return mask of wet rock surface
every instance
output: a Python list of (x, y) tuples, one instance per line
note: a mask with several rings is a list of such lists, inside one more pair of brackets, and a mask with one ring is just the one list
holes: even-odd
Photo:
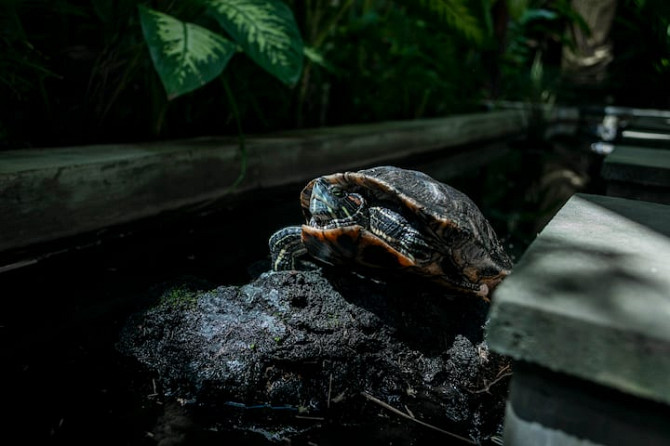
[(380, 282), (337, 270), (263, 273), (248, 285), (219, 287), (208, 291), (195, 291), (184, 285), (165, 290), (156, 305), (131, 317), (121, 333), (118, 349), (141, 363), (156, 384), (156, 393), (164, 402), (166, 410), (153, 433), (159, 444), (174, 444), (190, 437), (208, 437), (217, 432), (241, 444), (261, 444), (288, 440), (292, 444), (338, 444), (353, 439), (371, 444), (466, 444), (470, 442), (487, 444), (500, 435), (510, 369), (506, 359), (488, 351), (482, 335), (489, 304), (468, 296), (444, 296), (444, 290), (415, 282)]

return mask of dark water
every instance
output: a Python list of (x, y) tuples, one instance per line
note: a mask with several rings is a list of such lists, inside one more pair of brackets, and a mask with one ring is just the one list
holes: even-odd
[(296, 221), (300, 214), (297, 204), (281, 209), (272, 209), (286, 200), (283, 192), (276, 195), (259, 194), (250, 204), (233, 210), (224, 208), (206, 216), (175, 215), (120, 229), (106, 236), (93, 235), (70, 241), (87, 247), (50, 257), (33, 265), (0, 274), (0, 340), (2, 347), (5, 403), (11, 414), (3, 421), (24, 440), (32, 439), (41, 444), (156, 444), (145, 432), (152, 430), (163, 408), (147, 395), (152, 393), (151, 382), (136, 382), (133, 364), (127, 364), (114, 348), (121, 327), (130, 313), (140, 309), (154, 297), (153, 288), (188, 275), (219, 284), (245, 283), (250, 279), (250, 269), (267, 255), (267, 239), (275, 224), (283, 225)]
[[(300, 185), (277, 192), (252, 194), (235, 207), (222, 205), (207, 214), (177, 214), (68, 241), (72, 244), (86, 246), (46, 258), (32, 265), (0, 273), (0, 343), (2, 347), (3, 403), (9, 414), (4, 417), (5, 435), (16, 433), (23, 442), (34, 441), (40, 444), (75, 444), (154, 445), (161, 418), (166, 412), (161, 398), (154, 396), (151, 380), (137, 374), (134, 364), (119, 355), (114, 347), (121, 327), (129, 315), (145, 306), (153, 296), (152, 289), (163, 283), (186, 276), (194, 276), (216, 285), (246, 283), (267, 257), (267, 239), (274, 229), (301, 221), (298, 199)], [(540, 147), (519, 145), (486, 166), (463, 171), (449, 180), (450, 184), (470, 195), (490, 220), (512, 255), (518, 257), (546, 221), (575, 190), (597, 192), (598, 185), (592, 181), (599, 162), (578, 145)], [(221, 444), (221, 437), (213, 433), (202, 433), (202, 443)], [(228, 444), (246, 443), (245, 437), (228, 437)], [(574, 178), (581, 178), (585, 181), (577, 185)]]

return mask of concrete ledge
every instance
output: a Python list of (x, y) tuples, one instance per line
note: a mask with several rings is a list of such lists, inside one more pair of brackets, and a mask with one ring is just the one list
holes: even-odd
[(241, 159), (237, 140), (233, 138), (206, 138), (145, 144), (111, 145), (0, 152), (0, 242), (0, 252), (115, 225), (253, 190), (304, 182), (320, 174), (401, 160), (408, 157), (448, 150), (462, 151), (463, 145), (486, 142), (518, 134), (526, 128), (525, 113), (518, 111), (503, 111), (434, 119), (317, 129), (246, 138), (248, 173), (237, 189), (230, 188), (240, 173)]
[(599, 444), (567, 434), (563, 431), (547, 427), (535, 421), (528, 421), (521, 418), (516, 414), (512, 406), (509, 403), (506, 408), (504, 438), (508, 445), (520, 446), (554, 445), (569, 446), (598, 446)]
[(517, 446), (558, 445), (563, 446), (630, 445), (663, 446), (670, 442), (670, 426), (667, 421), (670, 414), (670, 406), (652, 402), (566, 375), (550, 372), (546, 369), (524, 363), (515, 363), (505, 415), (504, 445)]
[(640, 397), (670, 404), (670, 278), (670, 207), (654, 203), (578, 194), (570, 199), (546, 227), (521, 258), (512, 273), (495, 292), (487, 334), (491, 349), (516, 359), (538, 365)]
[(626, 146), (616, 146), (612, 153), (607, 156), (603, 165), (602, 174), (606, 180), (611, 181), (627, 182), (662, 187), (670, 187), (670, 151), (649, 148)]
[(628, 146), (616, 146), (611, 154), (606, 157), (602, 169), (601, 174), (607, 183), (607, 195), (670, 204), (670, 151), (651, 148)]

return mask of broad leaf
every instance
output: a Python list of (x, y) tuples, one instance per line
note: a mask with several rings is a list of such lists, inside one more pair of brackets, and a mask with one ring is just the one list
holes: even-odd
[(169, 99), (173, 98), (196, 89), (219, 76), (236, 50), (235, 44), (221, 36), (195, 24), (183, 22), (169, 15), (139, 5), (141, 23), (145, 40), (148, 45), (154, 66), (165, 88)]
[(243, 49), (256, 63), (283, 82), (290, 85), (296, 84), (302, 71), (303, 59), (303, 44), (298, 27), (291, 11), (287, 5), (280, 0), (203, 0), (208, 7), (208, 12)]

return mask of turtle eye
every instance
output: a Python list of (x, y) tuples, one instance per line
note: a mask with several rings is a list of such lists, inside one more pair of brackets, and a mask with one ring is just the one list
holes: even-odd
[(343, 198), (346, 196), (346, 192), (341, 188), (337, 186), (333, 186), (331, 189), (331, 193), (336, 197), (339, 198)]

